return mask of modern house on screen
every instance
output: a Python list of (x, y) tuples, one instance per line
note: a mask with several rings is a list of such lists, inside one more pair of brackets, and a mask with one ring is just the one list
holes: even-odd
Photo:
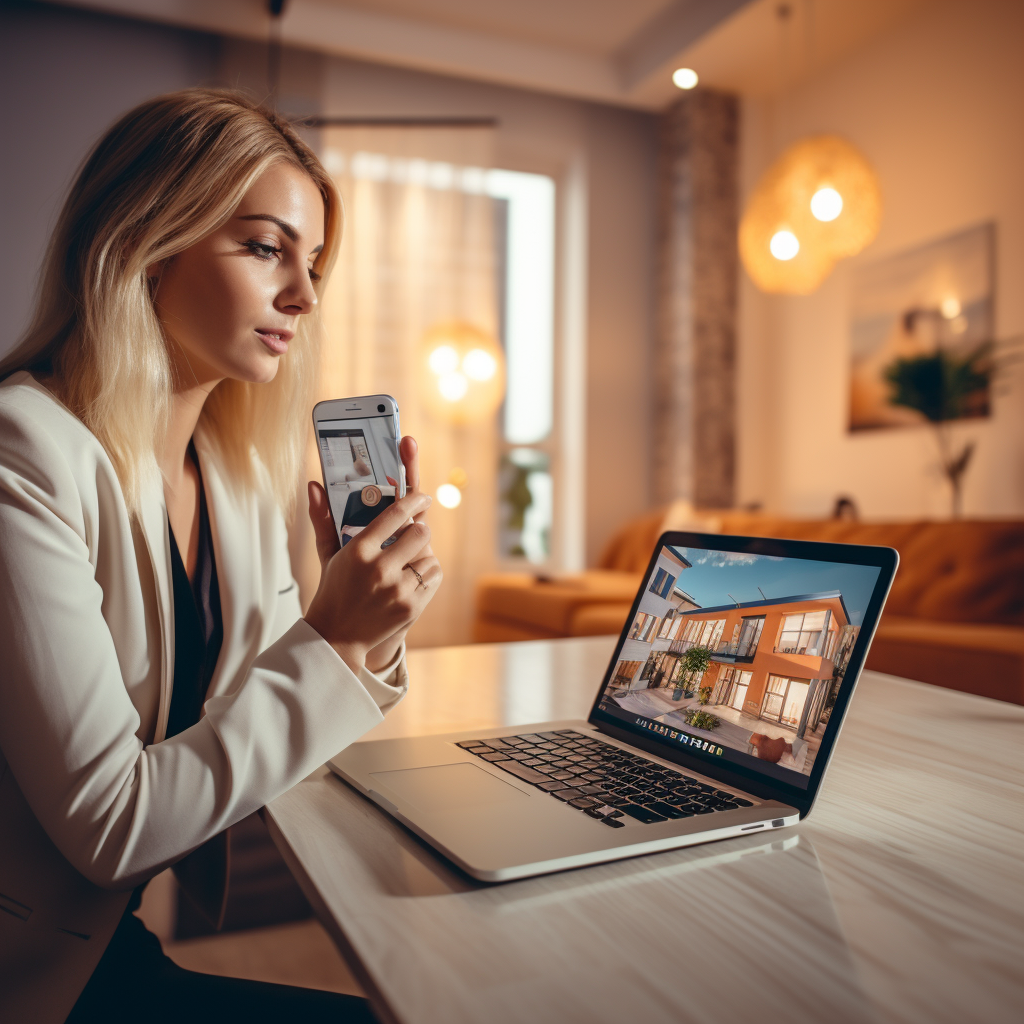
[[(663, 559), (671, 565), (667, 548), (632, 626), (622, 660), (618, 663), (612, 686), (620, 692), (675, 687), (677, 701), (705, 687), (712, 689), (708, 705), (726, 706), (749, 718), (766, 720), (793, 731), (799, 739), (817, 727), (828, 704), (829, 694), (842, 676), (859, 628), (851, 625), (841, 592), (833, 591), (701, 609), (672, 582), (663, 594), (655, 592)], [(712, 665), (698, 678), (686, 673), (682, 655), (696, 645), (712, 651)], [(676, 568), (684, 567), (685, 559), (678, 559)]]

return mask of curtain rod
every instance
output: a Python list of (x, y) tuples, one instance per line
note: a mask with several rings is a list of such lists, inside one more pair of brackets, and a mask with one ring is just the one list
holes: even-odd
[(300, 126), (312, 128), (345, 127), (373, 127), (468, 128), (497, 127), (500, 121), (494, 117), (416, 117), (412, 116), (382, 117), (308, 116), (295, 119), (292, 123)]

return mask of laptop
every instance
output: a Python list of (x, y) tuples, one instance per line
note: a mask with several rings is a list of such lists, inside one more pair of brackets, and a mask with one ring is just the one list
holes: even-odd
[(676, 532), (661, 535), (586, 721), (553, 721), (459, 733), (355, 743), (328, 763), (333, 772), (388, 812), (469, 875), (484, 881), (499, 882), (791, 826), (811, 812), (898, 564), (898, 553), (889, 548)]

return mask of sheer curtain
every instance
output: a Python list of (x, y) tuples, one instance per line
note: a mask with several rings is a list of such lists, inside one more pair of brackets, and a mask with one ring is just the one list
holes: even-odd
[[(421, 389), (429, 384), (420, 371), (422, 338), (433, 325), (453, 320), (468, 322), (494, 335), (497, 330), (498, 260), (495, 247), (496, 202), (484, 193), (485, 170), (491, 163), (493, 128), (364, 128), (325, 129), (322, 148), (325, 165), (338, 184), (347, 212), (341, 253), (323, 301), (327, 336), (321, 387), (322, 399), (388, 392), (398, 400), (403, 431), (419, 441), (423, 488), (433, 494), (441, 483), (464, 480), (461, 505), (447, 510), (435, 500), (430, 517), (434, 548), (445, 571), (444, 583), (410, 637), (410, 644), (428, 646), (466, 642), (470, 639), (474, 576), (494, 565), (496, 544), (498, 439), (497, 418), (471, 426), (453, 426), (428, 412)], [(307, 599), (315, 588), (319, 570), (308, 524), (298, 523), (293, 553)], [(315, 448), (310, 440), (310, 474), (319, 479)]]

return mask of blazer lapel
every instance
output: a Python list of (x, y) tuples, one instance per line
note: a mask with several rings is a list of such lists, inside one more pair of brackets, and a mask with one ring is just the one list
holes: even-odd
[(170, 573), (171, 556), (169, 529), (161, 475), (154, 465), (143, 482), (139, 514), (139, 524), (152, 564), (161, 637), (160, 699), (153, 742), (158, 742), (165, 738), (173, 679), (174, 629), (172, 587)]

